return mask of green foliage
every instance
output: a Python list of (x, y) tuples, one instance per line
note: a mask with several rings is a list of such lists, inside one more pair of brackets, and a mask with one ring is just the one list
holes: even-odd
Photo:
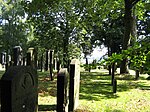
[(0, 39), (2, 47), (1, 49), (5, 50), (9, 53), (11, 53), (12, 48), (15, 46), (20, 45), (23, 49), (27, 49), (27, 44), (26, 46), (28, 39), (28, 34), (27, 29), (28, 31), (28, 26), (25, 22), (25, 13), (23, 7), (21, 5), (21, 0), (15, 1), (8, 1), (2, 0), (1, 3), (2, 3), (0, 9), (1, 7), (1, 28), (2, 34), (0, 35)]
[(145, 63), (149, 64), (147, 62), (149, 61), (147, 61), (149, 58), (149, 52), (146, 50), (148, 49), (147, 45), (143, 44), (141, 45), (138, 43), (137, 43), (132, 47), (128, 48), (127, 50), (123, 50), (121, 54), (119, 54), (113, 53), (112, 56), (105, 60), (100, 63), (102, 64), (111, 65), (113, 63), (117, 63), (115, 62), (119, 63), (124, 59), (128, 58), (130, 62), (130, 64), (133, 68), (137, 70), (138, 68), (139, 70), (141, 66), (142, 67)]

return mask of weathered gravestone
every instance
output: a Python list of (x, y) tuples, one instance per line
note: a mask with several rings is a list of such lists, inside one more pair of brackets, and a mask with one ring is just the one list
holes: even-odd
[(2, 76), (1, 81), (1, 112), (37, 112), (38, 100), (38, 93), (37, 89), (38, 85), (38, 78), (36, 70), (32, 69), (32, 67), (28, 66), (11, 66), (6, 73)]
[(79, 100), (79, 94), (80, 80), (80, 63), (78, 59), (73, 59), (72, 61), (71, 59), (70, 68), (70, 80), (69, 95), (69, 112), (72, 111), (73, 111), (77, 108)]
[(58, 73), (61, 67), (61, 63), (59, 59), (57, 61), (57, 66), (56, 67)]
[(1, 64), (4, 66), (6, 63), (6, 52), (2, 52), (1, 55)]
[(14, 61), (13, 65), (16, 66), (21, 65), (21, 57), (22, 53), (21, 55), (22, 49), (20, 46), (15, 46), (13, 49), (13, 63)]
[(36, 49), (32, 48), (29, 48), (27, 52), (27, 65), (31, 65), (32, 67), (37, 68), (37, 54)]
[(67, 68), (62, 68), (64, 69), (60, 69), (60, 70), (57, 77), (57, 112), (68, 112), (68, 105), (69, 101), (68, 103), (69, 98), (68, 100), (69, 92), (69, 72), (68, 74)]

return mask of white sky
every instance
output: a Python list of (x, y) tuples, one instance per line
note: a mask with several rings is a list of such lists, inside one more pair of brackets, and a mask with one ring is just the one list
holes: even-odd
[[(103, 48), (96, 47), (92, 53), (91, 56), (88, 56), (88, 60), (90, 64), (94, 59), (98, 60), (104, 55), (107, 53), (107, 48), (105, 47), (101, 47)], [(85, 59), (81, 59), (81, 63), (85, 63)]]

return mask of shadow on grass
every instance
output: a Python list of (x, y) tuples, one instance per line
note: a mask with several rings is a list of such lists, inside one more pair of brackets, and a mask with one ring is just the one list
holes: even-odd
[[(81, 77), (80, 90), (80, 99), (92, 100), (99, 101), (102, 99), (111, 99), (111, 98), (115, 99), (119, 97), (118, 95), (113, 93), (113, 89), (110, 83), (111, 83), (111, 76), (107, 75), (109, 74), (93, 73), (81, 73)], [(135, 89), (137, 88), (143, 90), (150, 90), (150, 88), (145, 82), (141, 82), (141, 80), (145, 80), (146, 81), (144, 78), (140, 77), (140, 81), (136, 81), (134, 80), (134, 76), (126, 75), (117, 75), (115, 76), (118, 81), (117, 86), (117, 92), (122, 92), (127, 91), (131, 89)]]
[(49, 72), (39, 72), (38, 86), (38, 90), (40, 94), (39, 95), (43, 97), (48, 96), (52, 96), (56, 97), (57, 89), (56, 84), (57, 82), (55, 81), (57, 81), (55, 76), (55, 78), (52, 82), (49, 76)]
[(99, 73), (84, 73), (82, 74), (81, 72), (81, 77), (80, 92), (80, 99), (93, 100), (98, 101), (102, 99), (109, 98), (116, 98), (120, 96), (118, 96), (112, 92), (112, 87), (110, 83), (111, 78), (112, 77), (107, 74)]
[(56, 109), (56, 105), (38, 105), (38, 112), (42, 111), (40, 112), (47, 111), (45, 112), (50, 111), (55, 111)]

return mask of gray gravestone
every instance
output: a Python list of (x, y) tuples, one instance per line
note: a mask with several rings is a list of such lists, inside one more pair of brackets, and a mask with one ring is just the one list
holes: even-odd
[(6, 73), (2, 76), (1, 81), (1, 112), (37, 112), (38, 102), (38, 91), (37, 89), (38, 85), (38, 78), (36, 70), (32, 69), (32, 67), (28, 66), (11, 66)]
[(67, 68), (62, 68), (64, 69), (60, 69), (60, 70), (57, 77), (57, 112), (68, 112), (68, 105), (69, 101), (68, 103), (69, 98), (68, 100), (69, 92), (69, 72), (68, 74)]
[(21, 52), (22, 54), (22, 48), (19, 46), (15, 46), (13, 49), (13, 63), (14, 61), (13, 65), (16, 66), (21, 65), (21, 59), (22, 61), (21, 57), (22, 58), (21, 54), (22, 56)]
[(70, 68), (70, 80), (69, 95), (69, 112), (72, 111), (73, 111), (77, 108), (79, 100), (79, 94), (80, 80), (80, 63), (78, 59), (73, 59), (72, 61), (71, 59)]
[(1, 55), (1, 64), (4, 65), (6, 64), (6, 52), (2, 52)]

